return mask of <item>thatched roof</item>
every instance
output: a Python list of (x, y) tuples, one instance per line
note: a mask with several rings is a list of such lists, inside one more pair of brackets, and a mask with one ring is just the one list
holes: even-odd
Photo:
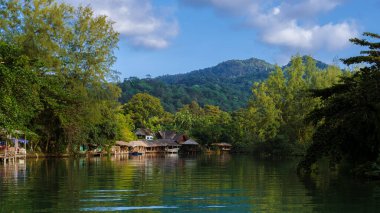
[(188, 140), (181, 144), (184, 145), (199, 145), (197, 142), (191, 139)]
[(148, 129), (147, 129), (140, 128), (136, 129), (135, 133), (136, 135), (147, 136), (151, 136), (154, 134)]
[(128, 142), (120, 141), (116, 141), (116, 143), (115, 144), (119, 146), (128, 146)]
[(185, 134), (183, 134), (179, 133), (175, 135), (174, 140), (175, 141), (178, 143), (181, 143), (189, 139), (188, 138)]
[(155, 140), (154, 142), (167, 146), (182, 146), (180, 145), (173, 140), (169, 139), (157, 139), (159, 140)]
[(174, 137), (175, 137), (177, 133), (173, 131), (158, 131), (156, 135), (158, 137), (156, 138), (163, 139), (174, 139)]
[(127, 146), (132, 147), (147, 147), (150, 146), (146, 143), (148, 142), (142, 141), (131, 141), (129, 142), (128, 142)]
[(223, 142), (221, 143), (213, 143), (210, 145), (215, 146), (225, 146), (232, 147), (232, 145), (228, 143)]
[(172, 140), (168, 139), (158, 139), (156, 140), (155, 140), (147, 142), (145, 143), (149, 146), (147, 147), (158, 147), (175, 146), (182, 146), (178, 144)]

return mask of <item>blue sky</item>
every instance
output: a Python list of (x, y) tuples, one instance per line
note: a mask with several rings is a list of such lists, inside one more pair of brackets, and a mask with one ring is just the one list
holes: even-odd
[(347, 57), (357, 54), (360, 49), (348, 43), (348, 38), (359, 36), (366, 31), (379, 33), (378, 20), (380, 20), (380, 0), (247, 0), (64, 0), (65, 2), (76, 5), (81, 4), (90, 5), (97, 14), (107, 15), (115, 22), (114, 26), (121, 34), (119, 48), (115, 53), (118, 59), (114, 67), (120, 74), (121, 79), (132, 76), (143, 77), (147, 75), (155, 76), (188, 72), (194, 70), (209, 67), (230, 59), (245, 59), (253, 57), (282, 65), (287, 62), (292, 55), (299, 54), (307, 54), (330, 64), (337, 58)]

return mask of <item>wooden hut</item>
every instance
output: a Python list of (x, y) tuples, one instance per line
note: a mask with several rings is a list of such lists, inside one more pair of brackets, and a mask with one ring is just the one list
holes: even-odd
[(6, 149), (6, 143), (1, 141), (0, 142), (0, 161), (3, 161), (3, 159), (5, 163)]
[(180, 145), (182, 145), (181, 148), (181, 152), (191, 154), (195, 153), (200, 151), (200, 147), (198, 143), (192, 139), (189, 139), (187, 140)]
[(179, 149), (180, 146), (182, 146), (174, 141), (175, 140), (169, 139), (159, 139), (154, 141), (157, 143), (159, 143), (162, 148), (161, 149), (163, 152), (168, 153), (178, 153)]
[(146, 153), (158, 153), (163, 152), (164, 148), (164, 147), (165, 146), (160, 143), (156, 141), (158, 140), (154, 140), (152, 141), (148, 141), (146, 142), (147, 146), (146, 149)]
[[(26, 156), (26, 143), (28, 143), (29, 142), (25, 139), (11, 138), (7, 138), (10, 139), (10, 145), (9, 143), (5, 142), (1, 142), (0, 145), (0, 161), (4, 161), (3, 162), (5, 165), (7, 161), (10, 162), (16, 162), (16, 160), (20, 159), (19, 162), (25, 162)], [(20, 146), (20, 144), (24, 144), (24, 147)]]
[(136, 128), (135, 135), (136, 135), (138, 139), (153, 140), (153, 134), (149, 129), (139, 128), (137, 130)]
[(110, 150), (110, 154), (117, 155), (121, 154), (121, 147), (119, 146), (114, 145), (116, 146), (111, 146)]
[(147, 141), (146, 144), (148, 145), (147, 148), (146, 152), (149, 153), (165, 153), (167, 152), (174, 153), (178, 152), (179, 148), (182, 145), (177, 144), (177, 143), (170, 139), (158, 139), (151, 141)]
[(177, 134), (176, 134), (174, 138), (173, 138), (175, 142), (179, 144), (183, 144), (185, 141), (189, 140), (188, 136), (184, 135), (186, 134), (179, 133)]
[(129, 148), (128, 143), (123, 141), (116, 141), (115, 145), (120, 147), (120, 154), (128, 154)]
[(178, 153), (181, 146), (181, 145), (172, 140), (170, 140), (166, 142), (165, 152), (168, 153)]
[(146, 151), (148, 146), (147, 142), (139, 140), (140, 141), (134, 141), (128, 142), (129, 152), (131, 154), (144, 154)]
[(216, 150), (229, 152), (231, 150), (232, 146), (231, 144), (222, 142), (223, 143), (212, 143), (211, 146)]

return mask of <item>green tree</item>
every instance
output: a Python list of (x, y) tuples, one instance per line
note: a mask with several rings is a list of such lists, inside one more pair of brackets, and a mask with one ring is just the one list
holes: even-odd
[[(248, 109), (248, 115), (252, 115), (248, 118), (255, 123), (253, 132), (255, 132), (256, 137), (260, 142), (267, 141), (274, 138), (278, 133), (281, 123), (281, 113), (280, 109), (276, 106), (275, 97), (272, 96), (273, 93), (276, 96), (281, 94), (271, 92), (268, 90), (276, 88), (275, 87), (269, 88), (266, 82), (264, 83), (256, 84), (253, 89), (254, 98), (251, 102)], [(271, 79), (275, 78), (273, 75)]]
[(118, 33), (113, 30), (111, 21), (104, 16), (95, 16), (90, 7), (75, 8), (66, 4), (57, 3), (53, 0), (29, 0), (25, 1), (13, 0), (2, 0), (0, 4), (0, 38), (6, 42), (20, 47), (23, 53), (32, 61), (42, 62), (42, 66), (34, 71), (40, 80), (41, 91), (38, 95), (43, 106), (30, 125), (34, 132), (41, 136), (43, 151), (63, 151), (67, 147), (72, 150), (75, 144), (86, 143), (90, 136), (91, 131), (105, 120), (104, 105), (113, 106), (120, 94), (120, 90), (114, 85), (106, 81), (116, 76), (111, 67), (115, 60), (113, 51), (118, 41)]
[(133, 121), (130, 117), (129, 115), (125, 115), (122, 113), (118, 113), (116, 114), (115, 115), (115, 120), (117, 127), (117, 140), (127, 141), (131, 141), (135, 139), (136, 139), (136, 137), (134, 133), (132, 132), (135, 128), (134, 127)]
[[(270, 74), (267, 80), (255, 84), (252, 89), (253, 94), (246, 110), (235, 114), (237, 116), (232, 120), (243, 122), (244, 130), (243, 134), (239, 131), (235, 131), (243, 141), (248, 141), (247, 137), (254, 141), (254, 149), (260, 152), (269, 152), (274, 154), (274, 152), (290, 153), (292, 152), (296, 154), (302, 153), (311, 141), (311, 138), (315, 128), (313, 124), (304, 122), (304, 119), (312, 110), (320, 105), (320, 101), (318, 98), (310, 97), (308, 90), (313, 88), (329, 86), (336, 82), (338, 78), (342, 73), (337, 67), (329, 67), (324, 70), (317, 69), (315, 60), (309, 57), (294, 56), (291, 60), (290, 65), (282, 69), (278, 67)], [(245, 119), (239, 118), (243, 115)], [(234, 124), (241, 126), (241, 124)]]
[(192, 136), (198, 139), (198, 141), (205, 145), (208, 145), (212, 143), (219, 142), (225, 142), (227, 138), (228, 132), (228, 128), (227, 130), (228, 125), (231, 121), (231, 116), (226, 112), (220, 110), (218, 106), (207, 105), (203, 108), (204, 114), (201, 116), (194, 115), (195, 119), (194, 124), (190, 132)]
[(21, 130), (27, 130), (27, 127), (30, 121), (42, 107), (38, 96), (40, 88), (39, 80), (36, 74), (35, 70), (39, 68), (36, 63), (32, 62), (27, 56), (23, 55), (20, 49), (0, 41), (0, 127), (9, 131), (18, 129)]
[(188, 134), (195, 124), (196, 120), (201, 116), (204, 116), (204, 110), (200, 107), (198, 103), (192, 100), (191, 104), (187, 105), (184, 106), (175, 113), (174, 118), (174, 127), (177, 131), (184, 132)]
[(203, 108), (199, 106), (197, 102), (193, 101), (192, 103), (181, 108), (175, 115), (174, 121), (176, 130), (188, 134), (192, 137), (196, 138), (201, 144), (208, 145), (215, 142), (227, 142), (230, 138), (230, 134), (228, 134), (231, 120), (230, 114), (219, 109), (219, 106), (207, 105)]
[[(376, 162), (379, 163), (380, 141), (380, 49), (379, 43), (364, 39), (354, 38), (349, 40), (355, 44), (367, 47), (369, 50), (362, 51), (360, 56), (351, 57), (342, 61), (347, 65), (363, 63), (367, 65), (351, 76), (342, 78), (340, 83), (328, 88), (314, 91), (313, 96), (323, 99), (323, 106), (315, 110), (310, 114), (309, 119), (319, 126), (313, 136), (313, 143), (309, 148), (305, 157), (299, 164), (298, 170), (307, 172), (311, 172), (311, 165), (324, 156), (328, 156), (332, 162), (337, 163), (343, 159), (349, 161), (357, 170), (358, 174), (365, 174), (370, 175), (369, 170), (376, 168)], [(363, 34), (373, 39), (380, 39), (379, 34), (367, 33)]]
[(154, 128), (161, 123), (161, 119), (165, 114), (163, 107), (159, 99), (146, 93), (138, 93), (131, 98), (124, 106), (124, 110), (125, 114), (130, 115), (133, 121), (136, 128)]

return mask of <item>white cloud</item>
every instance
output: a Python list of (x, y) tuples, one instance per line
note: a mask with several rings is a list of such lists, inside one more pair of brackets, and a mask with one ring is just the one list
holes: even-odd
[(62, 0), (62, 1), (76, 6), (81, 5), (92, 7), (96, 14), (101, 15), (105, 15), (115, 22), (114, 28), (129, 40), (131, 45), (135, 47), (149, 48), (152, 49), (159, 49), (167, 47), (172, 39), (177, 35), (179, 30), (177, 22), (172, 13), (164, 8), (157, 8), (153, 7), (151, 0)]
[(341, 49), (347, 46), (349, 38), (350, 40), (356, 32), (355, 28), (346, 22), (338, 24), (332, 24), (330, 23), (322, 26), (318, 25), (313, 26), (309, 28), (299, 26), (293, 21), (289, 25), (282, 27), (284, 28), (278, 27), (274, 29), (268, 29), (263, 32), (263, 40), (267, 42), (267, 43), (279, 45), (293, 49), (309, 51), (309, 52), (314, 50), (317, 48), (325, 48), (332, 51)]
[(238, 0), (234, 1), (222, 0), (180, 0), (185, 4), (197, 6), (204, 6), (213, 7), (216, 11), (225, 13), (231, 15), (242, 17), (246, 20), (248, 26), (256, 30), (264, 42), (273, 45), (281, 47), (285, 51), (291, 50), (308, 54), (320, 50), (328, 50), (333, 51), (340, 50), (346, 47), (349, 43), (348, 39), (358, 35), (355, 24), (347, 22), (320, 24), (317, 22), (318, 16), (331, 11), (344, 2), (344, 0), (289, 0), (285, 1), (271, 0)]

